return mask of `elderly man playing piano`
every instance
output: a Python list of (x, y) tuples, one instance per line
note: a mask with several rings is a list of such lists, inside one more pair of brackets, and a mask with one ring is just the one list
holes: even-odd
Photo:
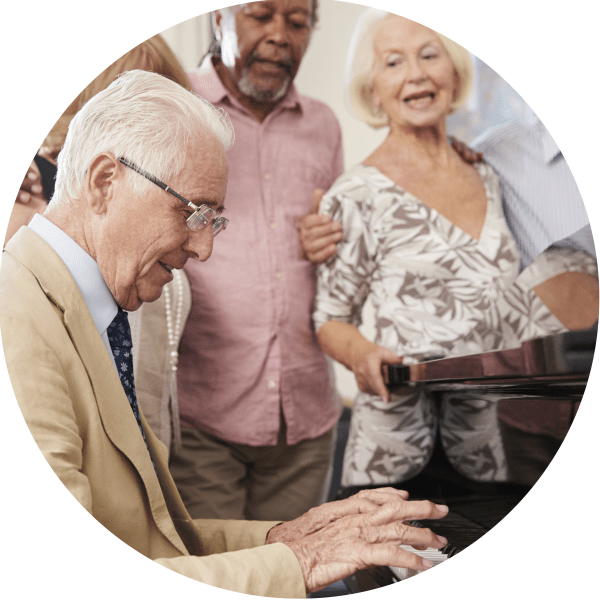
[(6, 245), (0, 273), (0, 323), (8, 369), (17, 400), (37, 444), (61, 481), (88, 511), (113, 534), (150, 559), (191, 578), (233, 591), (276, 597), (302, 597), (367, 566), (385, 564), (424, 570), (432, 564), (398, 545), (441, 548), (447, 541), (428, 530), (410, 527), (405, 520), (444, 517), (448, 508), (427, 502), (408, 502), (406, 493), (390, 489), (362, 493), (350, 499), (318, 507), (288, 523), (191, 520), (168, 471), (166, 447), (154, 436), (137, 406), (131, 359), (131, 340), (126, 311), (136, 310), (143, 302), (156, 300), (175, 269), (181, 269), (189, 258), (201, 261), (210, 258), (214, 237), (228, 225), (222, 213), (228, 173), (226, 150), (233, 138), (232, 126), (220, 111), (169, 80), (153, 73), (134, 71), (125, 74), (86, 104), (72, 123), (59, 162), (55, 196), (44, 216), (38, 215)]

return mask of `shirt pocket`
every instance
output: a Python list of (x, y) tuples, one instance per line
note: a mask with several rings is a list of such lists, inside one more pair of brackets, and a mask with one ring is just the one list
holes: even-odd
[(315, 161), (295, 161), (285, 165), (280, 174), (281, 187), (285, 194), (285, 202), (282, 203), (285, 219), (290, 221), (295, 225), (298, 219), (312, 210), (312, 196), (315, 189), (319, 188), (326, 192), (331, 182), (330, 177), (325, 169)]

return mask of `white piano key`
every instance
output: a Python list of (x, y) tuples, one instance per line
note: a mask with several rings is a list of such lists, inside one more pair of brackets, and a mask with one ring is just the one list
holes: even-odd
[[(435, 566), (445, 561), (449, 557), (437, 549), (431, 548), (424, 550), (415, 550), (412, 546), (406, 545), (400, 545), (400, 548), (414, 553), (423, 558), (430, 560), (433, 564)], [(399, 580), (403, 580), (413, 576), (424, 571), (411, 569), (403, 567), (399, 567), (389, 566), (390, 569)]]

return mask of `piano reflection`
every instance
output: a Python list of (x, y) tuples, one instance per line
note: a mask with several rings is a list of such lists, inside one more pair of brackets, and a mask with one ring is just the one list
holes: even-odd
[[(388, 366), (386, 381), (390, 390), (403, 386), (426, 385), (431, 392), (476, 389), (493, 397), (514, 402), (532, 398), (579, 402), (583, 395), (592, 364), (597, 334), (597, 324), (587, 331), (573, 331), (525, 342), (518, 348), (461, 357), (435, 359), (412, 365)], [(469, 480), (456, 472), (449, 463), (438, 443), (431, 461), (419, 475), (396, 486), (409, 491), (412, 499), (427, 499), (448, 505), (451, 510), (445, 519), (431, 523), (426, 521), (412, 522), (415, 526), (430, 527), (437, 533), (448, 538), (448, 545), (433, 559), (435, 564), (442, 562), (470, 545), (493, 527), (516, 506), (531, 488), (528, 484), (477, 482)], [(353, 593), (360, 592), (391, 584), (416, 574), (406, 569), (380, 567), (359, 572), (345, 580), (346, 587)], [(346, 498), (361, 489), (355, 487), (338, 490), (337, 498)]]

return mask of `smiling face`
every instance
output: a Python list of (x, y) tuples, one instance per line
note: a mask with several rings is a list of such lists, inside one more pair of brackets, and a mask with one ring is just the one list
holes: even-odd
[(217, 32), (221, 37), (222, 61), (227, 68), (228, 80), (224, 82), (227, 87), (234, 86), (238, 92), (256, 102), (263, 103), (274, 103), (284, 96), (297, 73), (309, 40), (311, 31), (311, 0), (267, 0), (258, 2), (252, 2), (227, 12), (217, 12), (215, 21)]
[(458, 85), (458, 77), (451, 59), (435, 32), (417, 23), (395, 15), (390, 15), (382, 21), (374, 38), (375, 63), (373, 69), (373, 104), (389, 115), (391, 127), (411, 128), (438, 126), (444, 123), (453, 102)]
[[(159, 187), (151, 183), (141, 196), (131, 193), (126, 176), (142, 177), (118, 162), (113, 196), (106, 209), (96, 247), (96, 259), (103, 277), (119, 306), (127, 310), (136, 310), (144, 302), (154, 301), (160, 297), (163, 286), (173, 279), (172, 268), (182, 268), (189, 257), (203, 261), (210, 257), (213, 241), (212, 226), (193, 232), (185, 224), (192, 211), (184, 203)], [(199, 143), (190, 144), (182, 172), (165, 183), (197, 206), (205, 204), (218, 211), (222, 209), (226, 189), (228, 168), (226, 156), (222, 146), (213, 136), (204, 135)]]

